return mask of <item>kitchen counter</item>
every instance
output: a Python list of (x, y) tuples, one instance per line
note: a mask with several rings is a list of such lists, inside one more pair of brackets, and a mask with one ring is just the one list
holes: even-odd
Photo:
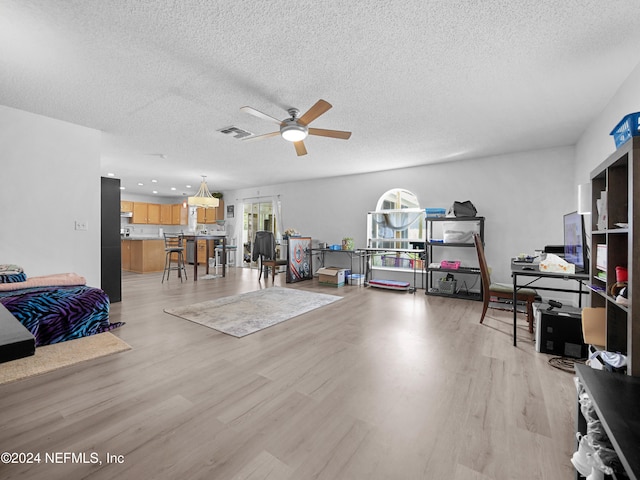
[(162, 272), (164, 269), (165, 255), (164, 247), (165, 249), (164, 239), (157, 236), (141, 236), (137, 237), (126, 237), (122, 238), (122, 270), (139, 273)]
[(128, 236), (130, 237), (122, 236), (121, 239), (124, 240), (131, 240), (135, 241), (146, 240), (159, 240), (164, 241), (164, 237), (159, 237), (156, 235), (152, 236), (150, 235), (148, 236)]

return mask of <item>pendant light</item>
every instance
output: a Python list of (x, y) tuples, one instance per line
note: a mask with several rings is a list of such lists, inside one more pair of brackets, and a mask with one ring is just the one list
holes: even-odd
[(215, 208), (219, 206), (219, 199), (212, 196), (208, 189), (206, 182), (206, 176), (203, 175), (201, 184), (199, 189), (195, 196), (188, 197), (188, 205), (193, 206), (207, 208)]

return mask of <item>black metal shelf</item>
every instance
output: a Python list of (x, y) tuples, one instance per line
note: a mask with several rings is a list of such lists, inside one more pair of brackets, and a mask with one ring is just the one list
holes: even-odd
[(426, 217), (425, 220), (427, 235), (426, 242), (426, 252), (425, 269), (427, 276), (427, 286), (424, 294), (429, 295), (474, 300), (482, 300), (482, 286), (480, 283), (480, 293), (459, 291), (454, 293), (443, 292), (434, 285), (434, 273), (460, 275), (480, 275), (480, 271), (479, 267), (460, 267), (456, 269), (427, 267), (433, 261), (434, 253), (434, 249), (451, 248), (475, 248), (474, 242), (452, 242), (436, 241), (432, 238), (433, 232), (433, 223), (456, 222), (468, 223), (472, 222), (478, 224), (478, 232), (484, 244), (484, 217)]

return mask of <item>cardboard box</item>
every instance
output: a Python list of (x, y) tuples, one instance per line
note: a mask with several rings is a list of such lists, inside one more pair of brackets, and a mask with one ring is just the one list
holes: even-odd
[(606, 312), (605, 308), (582, 308), (582, 326), (584, 341), (587, 344), (603, 347), (606, 345)]
[(335, 267), (323, 267), (318, 270), (319, 279), (319, 283), (334, 286), (343, 286), (345, 283), (345, 275), (346, 269)]

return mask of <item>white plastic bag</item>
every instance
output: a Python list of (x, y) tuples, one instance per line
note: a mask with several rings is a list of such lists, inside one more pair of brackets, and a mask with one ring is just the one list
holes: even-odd
[(563, 259), (553, 254), (547, 253), (546, 258), (540, 262), (539, 267), (540, 272), (549, 272), (558, 273), (575, 274), (575, 265), (567, 262)]

